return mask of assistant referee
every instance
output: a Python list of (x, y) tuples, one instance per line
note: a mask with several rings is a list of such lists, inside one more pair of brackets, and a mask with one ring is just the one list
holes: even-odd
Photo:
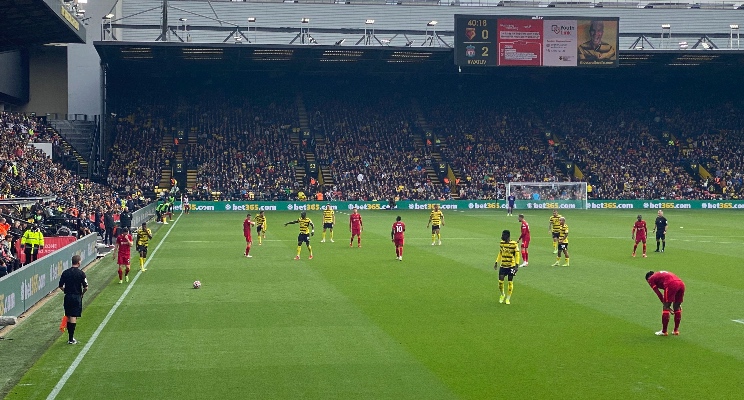
[(72, 258), (72, 267), (64, 271), (61, 275), (59, 283), (59, 288), (63, 290), (65, 294), (64, 301), (64, 308), (65, 314), (68, 318), (67, 326), (68, 334), (68, 344), (77, 344), (78, 342), (74, 337), (77, 317), (80, 317), (82, 313), (82, 299), (84, 294), (88, 288), (88, 284), (86, 274), (80, 269), (81, 257), (75, 254)]

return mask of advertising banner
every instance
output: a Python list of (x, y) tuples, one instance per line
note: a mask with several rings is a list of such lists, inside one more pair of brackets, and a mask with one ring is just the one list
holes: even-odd
[(82, 259), (81, 265), (85, 266), (96, 259), (97, 253), (96, 246), (96, 234), (91, 234), (66, 246), (53, 253), (30, 264), (0, 279), (0, 316), (17, 316), (23, 313), (57, 287), (60, 275), (63, 271), (71, 266), (71, 259), (73, 255), (80, 255)]
[[(516, 209), (523, 210), (558, 209), (706, 209), (744, 209), (744, 201), (660, 200), (590, 200), (586, 202), (579, 200), (517, 200), (515, 203)], [(189, 203), (191, 211), (281, 211), (321, 211), (327, 204), (331, 204), (332, 209), (340, 211), (356, 208), (360, 210), (383, 210), (388, 209), (388, 201), (353, 202), (343, 201), (320, 202), (314, 201), (302, 202), (298, 201), (256, 202), (240, 202), (220, 201), (216, 202), (194, 201)], [(505, 200), (452, 200), (442, 201), (429, 200), (425, 201), (398, 201), (396, 205), (398, 210), (429, 210), (436, 204), (442, 209), (459, 210), (499, 209), (507, 208)], [(174, 209), (180, 211), (182, 207), (180, 202), (176, 202)]]
[(544, 20), (544, 29), (543, 46), (544, 50), (543, 65), (548, 66), (577, 66), (577, 56), (576, 51), (578, 43), (577, 34), (577, 22), (572, 20)]

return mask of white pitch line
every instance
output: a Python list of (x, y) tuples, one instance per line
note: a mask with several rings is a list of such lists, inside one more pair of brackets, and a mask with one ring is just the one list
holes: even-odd
[[(111, 318), (118, 308), (122, 303), (142, 273), (142, 271), (139, 271), (123, 293), (105, 317), (77, 357), (75, 359), (48, 396), (46, 400), (51, 400), (55, 399), (83, 359)], [(147, 266), (177, 223), (181, 216), (179, 215), (161, 240), (143, 266)]]
[(741, 323), (739, 324), (744, 324), (744, 320), (740, 319), (736, 320), (732, 320), (732, 322)]

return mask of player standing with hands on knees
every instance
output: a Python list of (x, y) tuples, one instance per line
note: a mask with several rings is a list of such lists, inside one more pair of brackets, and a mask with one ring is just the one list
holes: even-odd
[(404, 242), (405, 224), (400, 220), (403, 219), (399, 216), (396, 217), (396, 222), (392, 225), (391, 238), (395, 246), (396, 252), (396, 256), (397, 260), (402, 261), (403, 249)]
[[(648, 271), (645, 276), (646, 280), (663, 304), (662, 319), (662, 330), (655, 333), (658, 336), (668, 336), (667, 331), (671, 313), (674, 312), (674, 326), (673, 335), (679, 335), (679, 330), (682, 314), (681, 305), (684, 299), (685, 287), (684, 282), (673, 273), (665, 271), (653, 272), (655, 271)], [(660, 289), (664, 291), (663, 295), (660, 291)]]
[(642, 219), (642, 215), (638, 215), (637, 220), (633, 226), (631, 238), (635, 240), (635, 244), (633, 250), (632, 257), (636, 257), (636, 250), (640, 242), (644, 243), (642, 247), (643, 252), (642, 256), (645, 258), (647, 256), (646, 252), (647, 248), (646, 242), (647, 238), (647, 227), (646, 222)]
[(660, 240), (662, 244), (661, 252), (664, 252), (665, 248), (665, 238), (668, 224), (666, 219), (663, 215), (663, 211), (658, 209), (657, 217), (655, 221), (655, 225), (653, 230), (656, 234), (656, 248), (655, 252), (659, 252)]

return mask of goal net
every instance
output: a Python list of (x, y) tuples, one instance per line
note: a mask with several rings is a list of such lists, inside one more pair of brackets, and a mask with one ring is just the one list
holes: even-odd
[(513, 195), (517, 201), (527, 201), (527, 208), (545, 208), (545, 203), (551, 203), (551, 207), (560, 208), (576, 208), (587, 209), (587, 186), (586, 182), (511, 182), (507, 184), (507, 197)]

